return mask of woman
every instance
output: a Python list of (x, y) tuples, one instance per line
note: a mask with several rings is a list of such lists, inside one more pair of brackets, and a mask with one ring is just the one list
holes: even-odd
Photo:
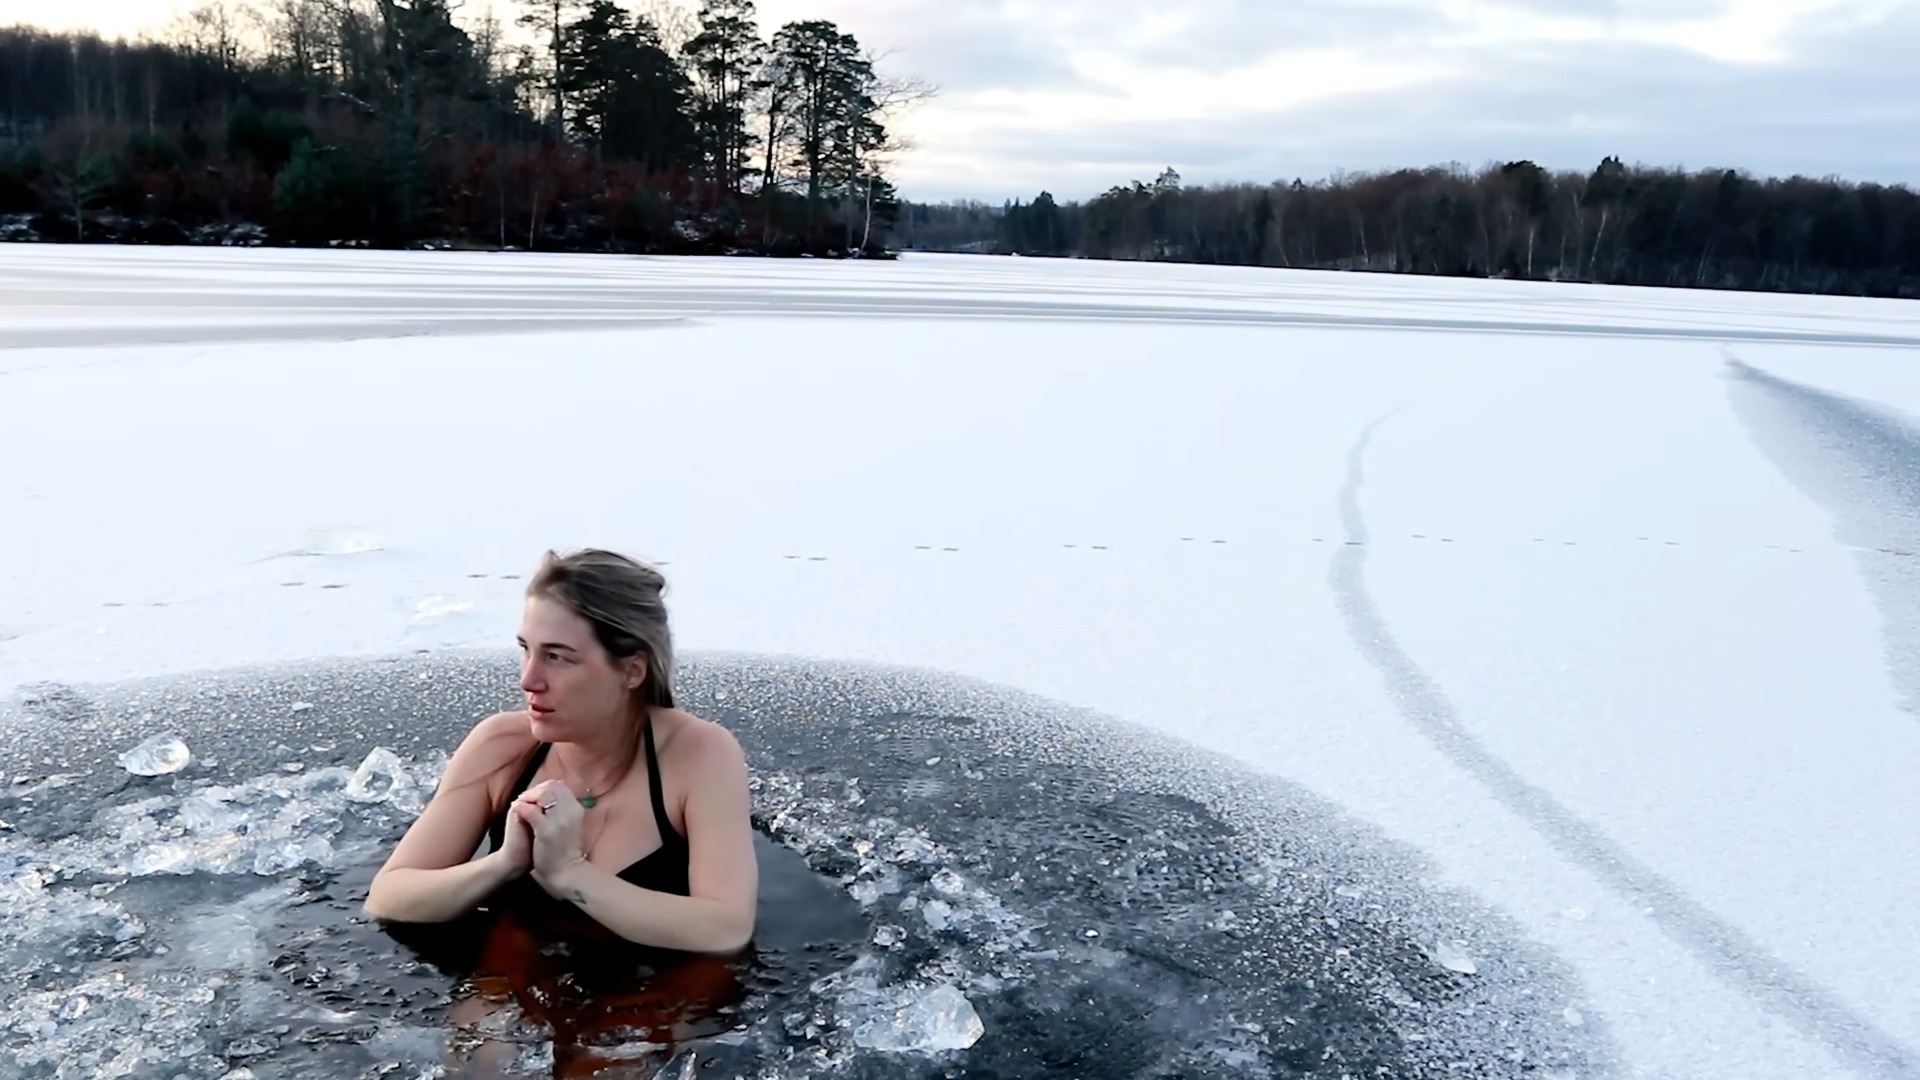
[[(372, 881), (365, 908), (377, 920), (418, 923), (447, 922), (494, 901), (584, 917), (606, 933), (642, 946), (710, 955), (744, 949), (753, 935), (758, 886), (746, 765), (739, 744), (726, 729), (673, 707), (671, 646), (659, 572), (611, 551), (588, 550), (562, 556), (549, 551), (527, 590), (519, 640), (525, 709), (486, 717), (457, 747), (434, 795)], [(486, 854), (476, 854), (482, 834), (491, 840)]]

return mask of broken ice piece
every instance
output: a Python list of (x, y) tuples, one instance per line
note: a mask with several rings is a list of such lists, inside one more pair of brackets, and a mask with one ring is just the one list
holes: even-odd
[(184, 768), (191, 760), (190, 751), (182, 739), (172, 733), (152, 736), (121, 755), (118, 763), (129, 773), (142, 776), (158, 776), (176, 772)]
[(1442, 940), (1427, 950), (1430, 958), (1442, 968), (1462, 974), (1472, 975), (1477, 973), (1477, 964), (1461, 947), (1453, 942)]
[(983, 1022), (966, 996), (952, 984), (944, 984), (922, 994), (914, 995), (892, 1007), (877, 1009), (856, 1026), (853, 1035), (856, 1045), (881, 1051), (934, 1053), (969, 1048), (984, 1034)]
[(347, 782), (343, 793), (347, 799), (360, 803), (388, 802), (401, 810), (417, 811), (423, 808), (426, 800), (420, 785), (414, 780), (397, 754), (385, 747), (375, 747), (366, 756)]

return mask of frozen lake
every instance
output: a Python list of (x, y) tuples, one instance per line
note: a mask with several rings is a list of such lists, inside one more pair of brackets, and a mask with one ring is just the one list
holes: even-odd
[[(1582, 996), (1567, 1025), (1604, 1027), (1632, 1077), (1920, 1076), (1920, 714), (1920, 305), (1893, 302), (1234, 269), (925, 256), (884, 264), (458, 254), (11, 247), (0, 259), (0, 697), (50, 683), (85, 685), (263, 664), (508, 644), (524, 574), (547, 546), (606, 545), (664, 562), (680, 649), (930, 668), (1105, 715), (1298, 787), (1425, 858), (1436, 888), (1465, 889), (1576, 974)], [(35, 858), (21, 837), (0, 831), (0, 855)]]

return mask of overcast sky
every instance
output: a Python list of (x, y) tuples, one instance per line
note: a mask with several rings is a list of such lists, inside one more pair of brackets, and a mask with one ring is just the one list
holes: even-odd
[[(1920, 184), (1920, 0), (760, 0), (763, 34), (792, 18), (829, 18), (887, 56), (882, 69), (935, 83), (939, 95), (897, 123), (917, 144), (891, 170), (910, 199), (1030, 197), (1043, 188), (1077, 199), (1172, 166), (1189, 182), (1317, 179), (1339, 171), (1529, 158), (1551, 167), (1588, 169), (1607, 153), (1633, 162)], [(129, 33), (166, 22), (173, 0), (0, 0), (0, 17)]]

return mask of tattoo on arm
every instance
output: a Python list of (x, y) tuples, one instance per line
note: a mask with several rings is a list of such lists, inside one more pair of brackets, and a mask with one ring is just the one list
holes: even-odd
[(586, 906), (586, 899), (581, 890), (576, 888), (572, 892), (572, 901), (577, 905), (582, 907)]

